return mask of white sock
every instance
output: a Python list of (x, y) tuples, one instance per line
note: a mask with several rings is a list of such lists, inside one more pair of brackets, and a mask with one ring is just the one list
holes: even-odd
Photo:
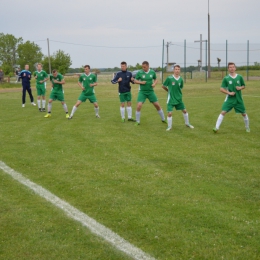
[(46, 100), (42, 100), (42, 108), (44, 108), (45, 110), (46, 104)]
[(99, 107), (95, 108), (97, 107), (94, 108), (95, 110), (96, 115), (99, 115)]
[(158, 111), (158, 112), (160, 116), (162, 121), (166, 120), (165, 119), (165, 117), (162, 109)]
[(125, 119), (125, 107), (120, 107), (120, 111), (122, 119)]
[(129, 119), (133, 118), (132, 117), (132, 107), (130, 106), (131, 107), (127, 107), (128, 120)]
[(48, 103), (48, 113), (51, 113), (52, 105), (52, 103)]
[(245, 117), (244, 115), (243, 118), (245, 123), (245, 127), (248, 128), (249, 126), (249, 119), (247, 113)]
[(167, 117), (168, 127), (168, 128), (172, 128), (172, 117)]
[(38, 107), (40, 110), (41, 106), (41, 100), (37, 100)]
[(136, 122), (140, 123), (140, 119), (141, 113), (140, 111), (136, 111)]
[(72, 117), (76, 111), (77, 109), (76, 105), (75, 107), (74, 105), (71, 113), (70, 116), (71, 117)]
[(217, 120), (216, 125), (216, 129), (219, 129), (220, 126), (224, 118), (225, 117), (221, 114), (220, 114)]
[(186, 115), (184, 112), (183, 114), (184, 120), (186, 125), (189, 125), (189, 121), (188, 114), (186, 111)]
[(66, 104), (65, 103), (62, 105), (65, 112), (68, 113), (68, 109)]

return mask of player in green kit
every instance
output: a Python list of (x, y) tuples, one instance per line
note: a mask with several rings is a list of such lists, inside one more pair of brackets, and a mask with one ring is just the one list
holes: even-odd
[(234, 109), (236, 113), (240, 113), (243, 117), (245, 125), (246, 131), (246, 132), (250, 132), (248, 115), (246, 113), (241, 90), (245, 88), (245, 84), (244, 80), (242, 76), (238, 74), (236, 74), (236, 67), (234, 63), (229, 61), (228, 66), (229, 75), (225, 77), (224, 76), (220, 90), (222, 93), (226, 94), (226, 98), (222, 106), (222, 111), (219, 116), (217, 120), (215, 128), (214, 127), (212, 132), (217, 133), (226, 113), (230, 112), (234, 107)]
[(58, 70), (53, 70), (52, 73), (52, 75), (50, 75), (50, 80), (52, 84), (52, 88), (48, 104), (48, 113), (43, 117), (47, 118), (51, 117), (52, 102), (56, 100), (59, 100), (61, 103), (66, 114), (66, 118), (68, 118), (69, 117), (67, 105), (65, 104), (64, 97), (63, 84), (65, 84), (65, 82), (64, 78), (61, 74), (56, 71)]
[(194, 128), (189, 122), (189, 120), (188, 113), (182, 100), (182, 90), (184, 86), (183, 80), (181, 76), (180, 75), (180, 67), (179, 65), (175, 65), (173, 70), (173, 74), (172, 76), (168, 76), (164, 83), (163, 84), (162, 88), (168, 92), (167, 103), (167, 107), (168, 117), (167, 115), (168, 128), (165, 130), (168, 131), (172, 129), (172, 115), (174, 106), (176, 110), (181, 110), (183, 114), (185, 125), (190, 128)]
[[(37, 99), (37, 101), (38, 107), (40, 112), (45, 112), (46, 101), (45, 98), (46, 88), (45, 83), (48, 79), (48, 74), (43, 70), (42, 69), (42, 65), (43, 64), (39, 63), (37, 65), (37, 71), (34, 72), (34, 77), (36, 80)], [(42, 96), (42, 101), (41, 99)]]
[(149, 100), (154, 106), (158, 112), (160, 116), (163, 123), (166, 123), (164, 114), (162, 109), (154, 92), (154, 88), (157, 82), (157, 79), (155, 71), (149, 68), (149, 63), (145, 60), (142, 64), (142, 70), (138, 71), (135, 78), (134, 83), (136, 84), (140, 84), (139, 89), (137, 101), (136, 118), (136, 124), (134, 125), (140, 125), (141, 108), (146, 99), (148, 98)]
[(69, 118), (67, 119), (72, 119), (72, 118), (78, 107), (81, 103), (86, 101), (87, 99), (91, 102), (89, 103), (93, 103), (96, 117), (99, 118), (100, 118), (99, 113), (99, 108), (95, 94), (95, 92), (94, 87), (97, 86), (97, 79), (96, 75), (90, 72), (90, 67), (89, 65), (85, 65), (84, 68), (85, 73), (80, 75), (78, 83), (82, 90), (82, 92), (73, 108)]

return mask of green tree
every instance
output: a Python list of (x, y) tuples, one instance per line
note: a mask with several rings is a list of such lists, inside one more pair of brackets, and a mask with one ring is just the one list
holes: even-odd
[[(56, 69), (62, 74), (64, 74), (68, 72), (70, 67), (72, 63), (71, 59), (69, 54), (67, 54), (63, 51), (61, 50), (59, 50), (52, 55), (50, 57), (51, 66), (52, 70), (55, 69)], [(47, 73), (51, 73), (49, 71), (49, 60), (48, 56), (45, 56), (42, 63), (43, 63), (44, 71), (45, 69)]]
[(18, 55), (17, 51), (19, 43), (20, 45), (23, 41), (23, 39), (21, 38), (16, 38), (12, 35), (10, 34), (6, 34), (0, 33), (0, 61), (1, 63), (5, 74), (9, 74), (17, 64)]
[(43, 55), (42, 51), (41, 53), (41, 48), (36, 44), (32, 42), (28, 41), (27, 41), (24, 43), (19, 44), (17, 51), (18, 55), (18, 63), (22, 69), (27, 64), (29, 64), (31, 70), (34, 70), (34, 64), (42, 61)]

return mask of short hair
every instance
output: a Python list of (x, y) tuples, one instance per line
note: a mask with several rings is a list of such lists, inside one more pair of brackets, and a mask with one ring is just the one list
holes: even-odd
[(58, 70), (54, 69), (53, 68), (52, 73), (56, 73), (57, 71)]
[(229, 62), (228, 64), (228, 68), (231, 64), (232, 65), (236, 66), (234, 62)]
[(124, 60), (123, 62), (122, 60), (121, 65), (127, 65), (127, 64)]
[(149, 62), (148, 61), (144, 61), (143, 60), (142, 65), (146, 65), (149, 66)]
[(40, 63), (38, 63), (37, 66), (39, 65), (42, 66), (42, 64)]
[(176, 64), (172, 67), (174, 68), (176, 67), (180, 68), (180, 65)]
[(89, 65), (85, 65), (84, 68), (89, 68), (90, 70), (90, 66)]

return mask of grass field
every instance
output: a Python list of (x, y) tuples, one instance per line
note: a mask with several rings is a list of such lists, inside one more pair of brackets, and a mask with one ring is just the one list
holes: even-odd
[[(100, 108), (100, 119), (95, 118), (93, 106), (87, 102), (79, 107), (72, 120), (66, 120), (64, 112), (59, 102), (53, 103), (52, 117), (47, 119), (36, 108), (29, 105), (28, 100), (25, 108), (21, 108), (21, 90), (0, 89), (0, 160), (29, 179), (45, 188), (78, 209), (92, 217), (156, 259), (260, 259), (260, 137), (259, 133), (260, 125), (260, 81), (249, 81), (243, 95), (250, 121), (251, 133), (246, 133), (242, 117), (232, 112), (227, 114), (218, 133), (213, 135), (212, 129), (219, 114), (224, 97), (219, 91), (220, 81), (211, 81), (207, 83), (187, 83), (183, 91), (185, 104), (188, 110), (191, 123), (196, 127), (192, 130), (184, 126), (183, 118), (180, 112), (173, 112), (173, 131), (165, 132), (166, 125), (162, 124), (156, 111), (148, 101), (144, 104), (141, 115), (141, 125), (136, 127), (132, 122), (121, 123), (117, 87), (105, 81), (95, 88)], [(33, 193), (0, 170), (0, 259), (130, 259), (126, 255), (120, 252), (102, 239), (91, 234), (88, 229), (68, 218), (64, 213)], [(71, 78), (65, 86), (65, 98), (70, 112), (80, 93), (75, 81)], [(158, 83), (156, 90), (160, 102), (166, 112), (166, 95)], [(133, 86), (133, 109), (136, 105), (137, 86)]]

